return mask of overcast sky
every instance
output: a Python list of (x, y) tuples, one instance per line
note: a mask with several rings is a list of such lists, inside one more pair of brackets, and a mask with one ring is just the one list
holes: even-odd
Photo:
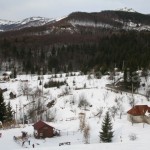
[(96, 12), (98, 12), (102, 10), (112, 10), (125, 7), (132, 8), (138, 12), (150, 14), (150, 0), (0, 0), (0, 19), (13, 20), (20, 20), (29, 17), (34, 16), (38, 16), (52, 18), (57, 18), (65, 16), (72, 12), (77, 11)]

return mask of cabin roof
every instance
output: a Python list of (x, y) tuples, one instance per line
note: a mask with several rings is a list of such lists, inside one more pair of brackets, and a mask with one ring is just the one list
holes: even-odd
[(44, 127), (45, 126), (47, 126), (51, 128), (55, 128), (51, 126), (44, 122), (40, 120), (41, 121), (36, 122), (33, 126), (35, 130), (38, 130)]
[(144, 114), (148, 111), (150, 114), (150, 107), (149, 107), (146, 105), (137, 105), (135, 106), (127, 112), (129, 114), (135, 116), (146, 115)]

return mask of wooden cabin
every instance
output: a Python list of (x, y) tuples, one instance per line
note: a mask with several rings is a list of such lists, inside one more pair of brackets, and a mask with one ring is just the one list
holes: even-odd
[(42, 121), (39, 121), (37, 122), (33, 125), (34, 129), (34, 137), (38, 139), (41, 138), (48, 138), (52, 137), (56, 135), (60, 135), (60, 131), (51, 126), (46, 123)]
[(132, 122), (133, 123), (145, 123), (150, 124), (150, 115), (149, 117), (150, 113), (150, 107), (149, 107), (146, 105), (137, 105), (135, 106), (128, 111), (127, 113), (127, 117), (128, 121)]

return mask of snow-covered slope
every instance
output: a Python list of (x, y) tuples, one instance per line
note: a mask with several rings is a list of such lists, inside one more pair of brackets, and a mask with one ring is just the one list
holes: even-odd
[(14, 30), (18, 30), (24, 28), (31, 27), (35, 27), (45, 25), (45, 24), (55, 22), (55, 20), (53, 19), (41, 17), (29, 17), (31, 18), (26, 18), (26, 19), (19, 21), (14, 21), (0, 20), (0, 30), (3, 31)]
[(15, 24), (15, 22), (13, 21), (4, 20), (0, 19), (0, 25), (6, 25)]
[(31, 18), (27, 18), (23, 20), (18, 22), (18, 24), (24, 25), (28, 24), (30, 26), (40, 26), (48, 23), (52, 21), (54, 21), (54, 19), (45, 18), (41, 17), (29, 17)]

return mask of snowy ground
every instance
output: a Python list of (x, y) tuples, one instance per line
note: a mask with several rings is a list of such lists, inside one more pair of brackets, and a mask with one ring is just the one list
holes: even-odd
[[(67, 149), (76, 150), (81, 150), (85, 149), (90, 150), (94, 149), (96, 150), (100, 149), (105, 150), (113, 149), (118, 150), (129, 150), (136, 149), (143, 150), (147, 149), (149, 144), (149, 140), (150, 126), (146, 124), (143, 127), (143, 124), (136, 124), (132, 125), (131, 123), (127, 121), (127, 116), (126, 112), (131, 108), (130, 102), (133, 96), (129, 93), (121, 92), (115, 93), (112, 91), (107, 89), (105, 85), (113, 81), (108, 80), (108, 76), (105, 76), (100, 79), (92, 79), (88, 80), (86, 76), (74, 76), (70, 77), (65, 77), (54, 79), (61, 81), (66, 80), (71, 89), (71, 91), (69, 95), (59, 97), (65, 87), (57, 88), (53, 88), (43, 89), (46, 99), (46, 104), (53, 99), (58, 100), (52, 109), (55, 113), (55, 117), (54, 122), (49, 122), (49, 124), (61, 130), (61, 136), (43, 140), (38, 140), (34, 139), (33, 134), (33, 129), (32, 124), (27, 125), (24, 127), (13, 129), (4, 130), (0, 130), (0, 133), (2, 133), (2, 137), (0, 139), (0, 145), (1, 149), (11, 150), (29, 148), (33, 149), (32, 144), (35, 144), (35, 149), (46, 150), (50, 149), (55, 150), (69, 150)], [(34, 91), (37, 87), (42, 89), (36, 76), (18, 76), (16, 81), (10, 81), (6, 83), (1, 83), (0, 88), (6, 88), (9, 90), (3, 94), (6, 102), (10, 101), (12, 106), (15, 111), (16, 109), (16, 104), (18, 107), (18, 119), (22, 118), (22, 108), (23, 104), (28, 104), (30, 100), (27, 100), (27, 97), (20, 94), (19, 88), (21, 80), (28, 80), (29, 87)], [(120, 105), (120, 109), (114, 119), (112, 119), (114, 134), (113, 142), (109, 144), (99, 143), (99, 133), (101, 128), (101, 124), (106, 111), (107, 111), (113, 106), (118, 107), (116, 106)], [(78, 117), (81, 112), (86, 114), (86, 120), (90, 127), (90, 144), (84, 144), (83, 135), (79, 130), (79, 121)], [(27, 131), (31, 136), (30, 138), (31, 144), (25, 143), (25, 144), (22, 148), (21, 143), (17, 143), (13, 140), (13, 136), (20, 136), (22, 131)], [(141, 104), (150, 106), (150, 103), (144, 95), (134, 94), (135, 104)], [(79, 101), (81, 96), (85, 97), (91, 106), (86, 108), (86, 110), (78, 107)], [(9, 95), (11, 91), (17, 93), (17, 98), (10, 100)], [(131, 141), (128, 136), (134, 133), (137, 137), (136, 141)], [(99, 109), (103, 109), (102, 117), (100, 118), (94, 116), (98, 113)], [(60, 142), (71, 142), (71, 145), (59, 146)], [(43, 83), (49, 80), (52, 76), (45, 75)], [(144, 88), (140, 86), (139, 92), (144, 93)], [(69, 102), (73, 100), (76, 102), (73, 105)], [(86, 83), (86, 89), (79, 89), (84, 87)], [(25, 114), (27, 110), (29, 107), (25, 107)], [(120, 113), (123, 114), (120, 120)], [(73, 81), (75, 81), (75, 85), (73, 85)], [(75, 90), (76, 87), (80, 90)], [(141, 80), (144, 82), (144, 79)]]
[[(113, 140), (113, 143), (109, 144), (99, 143), (99, 136), (98, 138), (100, 128), (100, 124), (99, 122), (98, 124), (96, 119), (90, 119), (88, 120), (90, 124), (91, 130), (90, 144), (85, 145), (83, 141), (83, 137), (81, 133), (75, 129), (77, 129), (78, 122), (76, 121), (67, 122), (61, 123), (56, 123), (57, 126), (61, 127), (62, 131), (62, 135), (60, 137), (56, 137), (48, 139), (48, 138), (44, 140), (37, 140), (32, 136), (30, 137), (31, 145), (27, 145), (29, 144), (27, 142), (22, 148), (21, 144), (23, 143), (16, 143), (13, 139), (13, 135), (19, 136), (21, 133), (21, 131), (28, 131), (29, 135), (33, 133), (33, 127), (30, 125), (23, 128), (4, 130), (0, 131), (2, 133), (2, 137), (0, 139), (0, 145), (2, 149), (10, 150), (20, 149), (24, 149), (25, 147), (33, 149), (31, 144), (35, 144), (35, 148), (38, 149), (44, 150), (48, 150), (49, 148), (53, 150), (58, 149), (66, 150), (69, 149), (75, 149), (82, 150), (84, 147), (88, 150), (93, 150), (91, 149), (95, 148), (95, 150), (102, 149), (108, 149), (106, 150), (113, 149), (117, 150), (122, 149), (126, 149), (131, 150), (136, 147), (136, 149), (142, 150), (146, 150), (149, 143), (149, 134), (146, 133), (150, 133), (150, 126), (145, 124), (144, 129), (142, 124), (134, 124), (132, 127), (131, 123), (127, 122), (126, 120), (126, 116), (125, 116), (120, 120), (121, 119), (116, 119), (115, 123), (114, 121), (114, 126), (115, 136)], [(135, 133), (137, 135), (137, 139), (135, 141), (131, 141), (129, 140), (129, 136), (131, 133)], [(71, 145), (61, 146), (59, 146), (59, 143), (64, 142), (69, 142), (67, 141), (71, 142)], [(120, 136), (122, 137), (122, 141), (121, 142)]]

